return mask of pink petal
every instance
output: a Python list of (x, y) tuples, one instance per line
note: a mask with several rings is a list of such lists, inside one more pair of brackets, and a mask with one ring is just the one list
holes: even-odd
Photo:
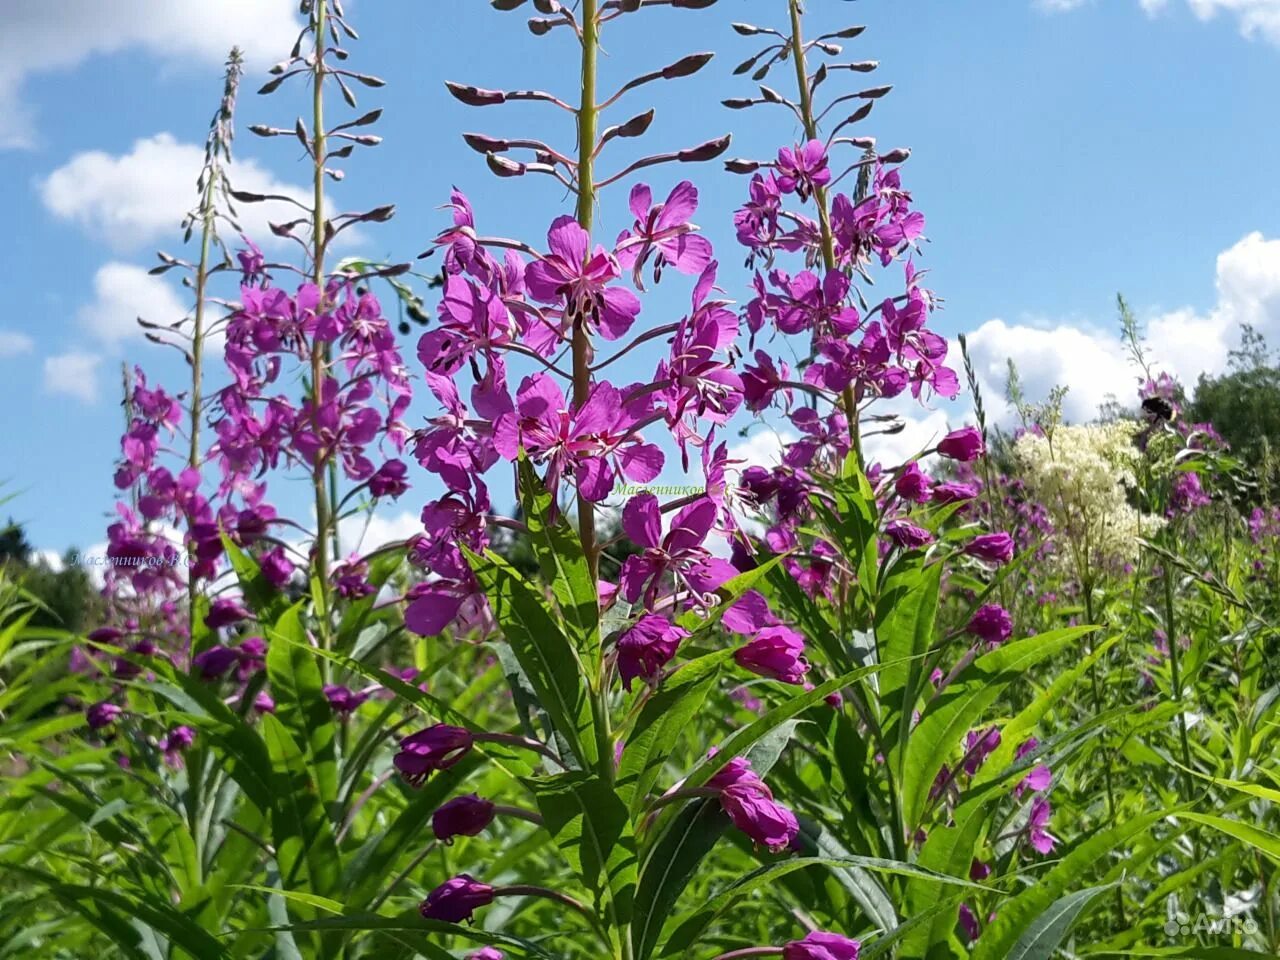
[(650, 493), (644, 493), (631, 498), (624, 507), (622, 520), (624, 531), (633, 542), (642, 547), (657, 547), (661, 537), (661, 514), (656, 496)]
[(662, 230), (682, 225), (688, 222), (696, 211), (698, 203), (698, 190), (691, 182), (686, 180), (676, 185), (668, 197), (657, 219), (656, 228)]

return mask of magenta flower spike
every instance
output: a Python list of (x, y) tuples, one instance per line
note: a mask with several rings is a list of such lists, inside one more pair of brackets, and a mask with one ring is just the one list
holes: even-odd
[(471, 920), (475, 910), (493, 903), (495, 893), (494, 888), (475, 880), (467, 874), (460, 874), (434, 889), (420, 905), (420, 913), (426, 919), (457, 923)]
[(860, 942), (839, 934), (823, 931), (812, 931), (801, 940), (790, 942), (784, 946), (782, 952), (783, 960), (859, 960)]
[(455, 764), (472, 749), (474, 738), (470, 732), (460, 727), (439, 723), (402, 739), (393, 764), (409, 784), (420, 787), (433, 772), (447, 769)]

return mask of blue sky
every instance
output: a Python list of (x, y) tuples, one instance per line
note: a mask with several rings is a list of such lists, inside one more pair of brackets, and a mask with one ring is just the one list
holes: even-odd
[[(978, 4), (943, 0), (810, 0), (809, 35), (857, 22), (869, 27), (845, 55), (881, 61), (872, 82), (895, 85), (860, 131), (914, 150), (904, 175), (928, 221), (930, 283), (947, 301), (938, 325), (949, 335), (967, 331), (996, 412), (1005, 357), (1014, 356), (1035, 393), (1063, 380), (1071, 385), (1070, 412), (1084, 418), (1108, 392), (1127, 395), (1132, 380), (1115, 337), (1114, 295), (1122, 290), (1149, 324), (1155, 357), (1186, 380), (1221, 369), (1242, 320), (1280, 337), (1280, 182), (1273, 172), (1280, 141), (1273, 104), (1280, 87), (1280, 0), (990, 0)], [(180, 383), (182, 365), (131, 330), (133, 314), (166, 321), (190, 302), (180, 286), (143, 277), (157, 247), (179, 252), (178, 221), (193, 199), (201, 143), (220, 92), (220, 63), (232, 41), (246, 45), (251, 57), (237, 121), (288, 126), (303, 109), (302, 89), (258, 98), (264, 66), (287, 54), (296, 4), (288, 0), (220, 0), (195, 6), (160, 0), (119, 0), (118, 29), (103, 31), (99, 5), (88, 0), (19, 0), (0, 40), (0, 95), (17, 107), (0, 120), (0, 197), (7, 221), (0, 243), (9, 309), (0, 324), (0, 397), (7, 454), (0, 477), (18, 498), (7, 506), (41, 548), (99, 543), (112, 502), (111, 471), (119, 447), (119, 364), (138, 362), (162, 379)], [(411, 260), (438, 230), (451, 183), (470, 194), (482, 231), (540, 241), (551, 218), (568, 207), (554, 181), (496, 181), (459, 138), (460, 131), (536, 136), (567, 146), (573, 138), (568, 116), (546, 107), (466, 108), (444, 93), (446, 78), (497, 88), (534, 87), (571, 93), (577, 74), (568, 36), (530, 37), (519, 14), (499, 14), (480, 1), (351, 0), (349, 10), (363, 37), (353, 48), (353, 66), (385, 77), (388, 87), (362, 93), (362, 107), (384, 106), (383, 144), (350, 162), (336, 201), (348, 210), (393, 201), (399, 210), (392, 224), (370, 228), (349, 252)], [(653, 11), (605, 35), (602, 90), (696, 50), (716, 50), (718, 58), (696, 78), (645, 88), (619, 103), (614, 123), (656, 104), (658, 117), (641, 145), (648, 151), (685, 147), (732, 130), (732, 155), (766, 157), (799, 135), (781, 107), (730, 113), (718, 100), (753, 93), (749, 79), (729, 73), (757, 44), (730, 31), (731, 19), (783, 25), (782, 0), (723, 0), (707, 12)], [(714, 169), (666, 168), (648, 177), (659, 197), (686, 173), (702, 186), (699, 222), (718, 249), (726, 281), (742, 277), (729, 223), (746, 183)], [(306, 159), (285, 140), (263, 141), (243, 132), (236, 143), (240, 187), (303, 185)], [(964, 405), (912, 413), (911, 443), (964, 417)], [(605, 239), (628, 223), (625, 183), (602, 198)], [(682, 311), (689, 285), (666, 282), (645, 310)], [(407, 502), (388, 525), (400, 530), (416, 510)], [(825, 92), (865, 85), (838, 73)], [(789, 74), (768, 80), (786, 90)]]

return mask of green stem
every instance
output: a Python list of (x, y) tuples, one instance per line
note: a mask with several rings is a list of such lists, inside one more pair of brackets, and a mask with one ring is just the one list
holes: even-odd
[[(206, 182), (200, 205), (200, 214), (202, 223), (200, 253), (194, 277), (194, 292), (195, 300), (192, 336), (190, 400), (188, 414), (189, 447), (188, 466), (198, 470), (201, 462), (200, 433), (203, 353), (205, 334), (205, 299), (214, 226), (214, 188), (217, 171), (209, 169), (205, 172)], [(201, 813), (203, 778), (205, 771), (205, 756), (202, 749), (194, 753), (189, 766), (192, 781), (189, 792), (188, 816), (191, 835), (196, 846), (195, 859), (202, 873), (204, 868), (202, 842), (204, 834), (199, 828)], [(189, 542), (183, 560), (187, 562), (188, 638), (189, 652), (194, 653), (193, 646), (196, 627), (196, 604), (198, 588), (188, 559), (191, 555)]]
[[(313, 138), (311, 143), (313, 160), (312, 280), (323, 298), (325, 283), (325, 230), (324, 159), (326, 148), (323, 101), (328, 0), (315, 0), (312, 108)], [(322, 644), (326, 650), (331, 646), (329, 590), (328, 586), (330, 510), (331, 502), (326, 482), (327, 460), (321, 459), (314, 465), (312, 477), (316, 516), (316, 534), (314, 543), (313, 580), (317, 583), (320, 596), (315, 598)], [(310, 357), (313, 416), (319, 417), (327, 368), (327, 347), (318, 341), (312, 344)]]
[[(801, 115), (806, 137), (811, 140), (820, 138), (808, 79), (807, 60), (804, 49), (800, 4), (800, 0), (789, 0), (791, 27), (791, 58), (795, 69)], [(814, 191), (815, 202), (818, 209), (822, 259), (827, 272), (836, 269), (835, 245), (831, 225), (827, 193), (825, 187), (817, 186)], [(856, 400), (852, 387), (847, 387), (842, 394), (842, 402), (850, 431), (851, 449), (857, 455), (858, 463), (862, 463), (859, 425)]]
[[(1108, 809), (1108, 818), (1111, 823), (1116, 822), (1116, 804), (1111, 769), (1112, 759), (1103, 740), (1103, 770)], [(1102, 692), (1099, 686), (1098, 669), (1101, 657), (1090, 664), (1089, 673), (1094, 709), (1096, 714), (1101, 715), (1104, 707)], [(1095, 626), (1094, 598), (1094, 586), (1091, 579), (1086, 579), (1083, 585), (1087, 624)], [(1127, 923), (1122, 886), (1117, 886), (1115, 899), (1121, 926)]]
[[(599, 39), (598, 0), (583, 0), (580, 15), (582, 24), (581, 95), (578, 117), (578, 165), (577, 178), (578, 194), (576, 217), (580, 225), (590, 234), (593, 224), (595, 194), (594, 181), (594, 153), (597, 130), (596, 82)], [(586, 316), (576, 316), (572, 333), (573, 393), (575, 406), (584, 405), (590, 392), (592, 351)], [(595, 541), (594, 505), (579, 493), (577, 500), (579, 534), (593, 580), (598, 576), (598, 552)]]
[(1167, 646), (1169, 650), (1173, 701), (1178, 708), (1177, 717), (1183, 768), (1180, 774), (1181, 798), (1185, 803), (1190, 799), (1192, 791), (1190, 779), (1191, 761), (1185, 715), (1182, 706), (1182, 680), (1176, 630), (1176, 621), (1174, 608), (1173, 575), (1172, 564), (1166, 559), (1163, 565), (1164, 614)]
[[(593, 226), (595, 201), (594, 160), (598, 121), (598, 109), (596, 101), (597, 64), (600, 41), (599, 0), (582, 0), (579, 12), (581, 24), (581, 86), (578, 116), (577, 198), (576, 219), (589, 235)], [(608, 673), (603, 658), (591, 700), (598, 752), (597, 765), (599, 774), (605, 783), (612, 784), (616, 778), (608, 697)], [(573, 393), (575, 408), (584, 405), (591, 391), (592, 346), (585, 314), (574, 317), (572, 337)], [(592, 580), (598, 579), (599, 549), (596, 541), (594, 505), (579, 492), (577, 501), (579, 535)], [(617, 923), (613, 932), (619, 951), (619, 960), (632, 960), (634, 954), (629, 925)]]

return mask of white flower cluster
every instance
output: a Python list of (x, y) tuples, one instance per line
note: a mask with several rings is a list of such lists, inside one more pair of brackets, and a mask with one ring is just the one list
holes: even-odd
[(1082, 577), (1113, 563), (1135, 560), (1139, 551), (1138, 537), (1150, 537), (1164, 522), (1162, 518), (1140, 512), (1130, 504), (1130, 492), (1137, 487), (1136, 473), (1142, 461), (1133, 439), (1141, 424), (1123, 420), (1104, 424), (1058, 426), (1048, 438), (1027, 432), (1014, 443), (1014, 453), (1028, 489), (1049, 511), (1061, 542), (1057, 554), (1062, 561), (1072, 563)]

